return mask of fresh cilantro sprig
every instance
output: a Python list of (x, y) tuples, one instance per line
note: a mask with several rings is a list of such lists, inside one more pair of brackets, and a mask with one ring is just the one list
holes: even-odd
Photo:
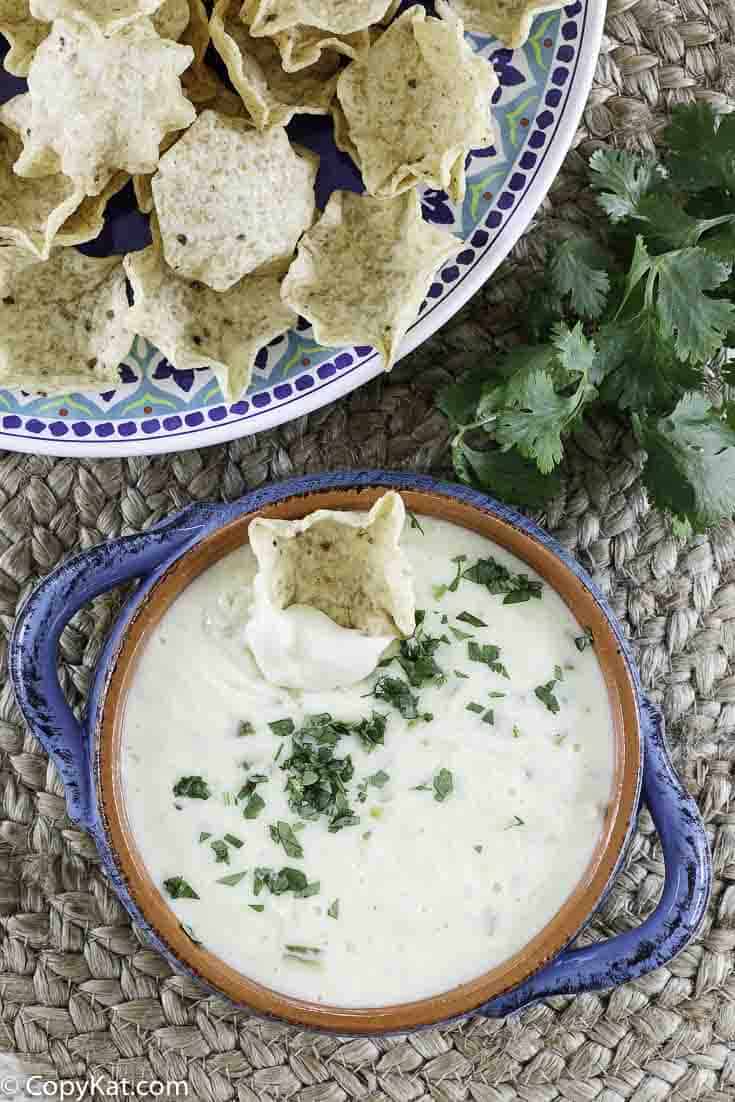
[(678, 531), (700, 530), (735, 512), (735, 401), (727, 387), (735, 385), (734, 359), (726, 354), (735, 341), (735, 116), (718, 117), (708, 104), (675, 108), (660, 158), (598, 149), (590, 159), (590, 183), (608, 223), (596, 240), (584, 235), (567, 238), (550, 251), (542, 281), (518, 315), (527, 318), (527, 342), (471, 368), (464, 378), (441, 391), (436, 401), (453, 428), (452, 459), (459, 477), (513, 503), (537, 509), (558, 492), (565, 445), (590, 410), (602, 407), (629, 423), (648, 458), (642, 475), (653, 502), (673, 515)]

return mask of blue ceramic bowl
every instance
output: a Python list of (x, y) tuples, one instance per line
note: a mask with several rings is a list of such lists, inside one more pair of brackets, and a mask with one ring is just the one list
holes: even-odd
[[(693, 937), (705, 913), (712, 878), (706, 835), (696, 807), (673, 771), (664, 740), (661, 715), (646, 698), (620, 626), (592, 581), (572, 558), (535, 524), (474, 490), (412, 474), (370, 471), (336, 473), (291, 480), (257, 491), (230, 505), (193, 505), (150, 531), (93, 548), (68, 560), (37, 587), (20, 613), (10, 645), (10, 670), (17, 698), (28, 725), (52, 758), (64, 783), (71, 817), (95, 838), (104, 868), (126, 908), (175, 968), (185, 971), (255, 1011), (307, 1027), (349, 1033), (402, 1032), (472, 1012), (499, 1018), (547, 996), (608, 988), (639, 977), (671, 960)], [(439, 515), (485, 534), (530, 563), (562, 596), (581, 622), (593, 626), (596, 652), (608, 684), (617, 739), (618, 785), (593, 867), (554, 921), (508, 964), (440, 996), (398, 1006), (356, 1010), (320, 1006), (285, 997), (246, 979), (187, 938), (143, 867), (126, 826), (118, 749), (125, 689), (146, 634), (189, 580), (246, 539), (248, 523), (257, 512), (293, 518), (323, 507), (366, 508), (385, 487), (403, 492), (409, 509)], [(656, 909), (638, 928), (580, 949), (568, 947), (602, 901), (623, 861), (642, 801), (648, 807), (660, 836), (666, 869), (664, 889)], [(85, 719), (78, 723), (65, 700), (57, 675), (57, 647), (62, 630), (75, 612), (98, 595), (134, 578), (140, 581), (112, 629), (95, 671)]]

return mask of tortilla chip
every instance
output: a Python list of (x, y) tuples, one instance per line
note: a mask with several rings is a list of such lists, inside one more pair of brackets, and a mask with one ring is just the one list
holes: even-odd
[(316, 340), (324, 345), (373, 345), (383, 356), (386, 371), (393, 366), (403, 337), (416, 317), (437, 268), (462, 248), (462, 242), (443, 229), (422, 221), (419, 196), (414, 189), (387, 201), (347, 192), (333, 193), (319, 222), (303, 238), (282, 287), (283, 300), (312, 323)]
[(234, 0), (217, 0), (210, 24), (213, 42), (225, 63), (232, 83), (240, 95), (256, 126), (260, 129), (287, 124), (296, 113), (327, 114), (335, 92), (339, 68), (339, 57), (335, 52), (323, 53), (312, 67), (297, 74), (284, 72), (278, 49), (270, 40), (252, 37), (246, 25), (236, 18)]
[(162, 0), (29, 0), (32, 17), (48, 23), (60, 18), (98, 27), (108, 33), (113, 32), (145, 16), (152, 15), (161, 6)]
[(152, 17), (153, 24), (160, 37), (174, 41), (179, 41), (189, 25), (190, 21), (190, 13), (189, 0), (163, 0), (162, 4)]
[(534, 19), (540, 13), (560, 9), (563, 5), (561, 0), (495, 0), (452, 0), (451, 5), (462, 20), (467, 31), (496, 37), (509, 47), (516, 48), (523, 46), (528, 39)]
[(155, 206), (160, 225), (165, 260), (178, 275), (205, 283), (216, 291), (225, 291), (259, 266), (291, 256), (303, 231), (311, 225), (315, 213), (314, 186), (317, 165), (293, 151), (283, 127), (273, 127), (263, 133), (253, 129), (248, 121), (205, 110), (180, 140), (162, 158), (152, 184)]
[(25, 248), (11, 244), (0, 239), (0, 299), (5, 295), (5, 291), (16, 278), (18, 274), (31, 265), (38, 262), (38, 258)]
[(76, 181), (60, 173), (36, 179), (28, 179), (17, 176), (11, 168), (22, 150), (22, 142), (13, 131), (0, 124), (0, 241), (13, 244), (28, 250), (38, 259), (47, 259), (52, 245), (73, 245), (92, 240), (101, 232), (104, 211), (108, 198), (126, 184), (127, 177), (123, 174), (113, 179), (100, 197), (85, 198), (84, 191)]
[(129, 350), (131, 339), (124, 323), (128, 308), (123, 266), (119, 257), (100, 259), (87, 257), (73, 249), (56, 249), (47, 262), (35, 261), (25, 266), (11, 253), (6, 260), (0, 251), (0, 385), (47, 392), (74, 389), (93, 389), (118, 381), (118, 365)]
[(32, 19), (28, 0), (0, 0), (0, 34), (7, 39), (10, 48), (2, 64), (7, 72), (20, 77), (27, 76), (30, 64), (37, 47), (49, 33), (49, 25)]
[[(22, 131), (24, 150), (14, 169), (21, 176), (39, 176), (56, 170), (81, 181), (87, 195), (98, 195), (117, 170), (138, 173), (153, 171), (158, 163), (160, 143), (167, 133), (187, 127), (195, 117), (194, 107), (183, 96), (179, 75), (193, 59), (193, 49), (160, 39), (148, 18), (123, 27), (116, 35), (104, 36), (99, 30), (58, 19), (36, 53), (29, 70), (29, 92), (24, 105), (28, 119)], [(131, 75), (135, 75), (132, 95)]]
[(0, 124), (0, 240), (28, 249), (40, 259), (46, 259), (58, 230), (84, 199), (84, 191), (74, 180), (60, 174), (33, 180), (17, 177), (12, 167), (22, 150), (22, 143), (14, 132)]
[(285, 521), (256, 517), (249, 526), (249, 542), (258, 562), (256, 585), (275, 608), (285, 609), (295, 604), (309, 606), (320, 610), (341, 626), (360, 630), (371, 636), (412, 634), (415, 628), (415, 601), (410, 567), (400, 547), (400, 539), (405, 519), (405, 509), (400, 494), (389, 490), (374, 504), (368, 514), (342, 511), (318, 510), (301, 520)]
[(445, 8), (442, 19), (427, 17), (423, 6), (411, 7), (372, 45), (366, 56), (350, 64), (338, 80), (338, 96), (367, 190), (373, 195), (389, 197), (421, 183), (448, 192), (455, 201), (462, 201), (465, 189), (464, 159), (471, 148), (486, 146), (491, 143), (490, 100), (498, 82), (492, 65), (473, 51), (464, 38), (462, 24)]
[(215, 292), (200, 283), (186, 281), (175, 275), (163, 260), (158, 235), (154, 226), (154, 244), (144, 250), (126, 256), (124, 266), (134, 292), (134, 304), (129, 313), (128, 323), (131, 331), (145, 337), (157, 347), (178, 370), (210, 367), (217, 377), (226, 400), (234, 400), (248, 387), (257, 352), (271, 340), (285, 332), (296, 323), (296, 315), (281, 301), (280, 286), (285, 269), (248, 275), (224, 293)]
[(298, 26), (274, 35), (273, 40), (276, 44), (280, 53), (282, 66), (286, 72), (295, 72), (316, 64), (325, 50), (354, 59), (365, 53), (370, 44), (370, 35), (368, 31), (358, 31), (348, 35), (339, 36), (311, 27)]
[(362, 0), (358, 3), (351, 3), (344, 0), (251, 0), (250, 4), (246, 0), (244, 8), (253, 33), (256, 37), (271, 36), (299, 25), (342, 34), (347, 34), (366, 29), (384, 19), (393, 0)]
[(56, 246), (71, 246), (94, 240), (102, 231), (104, 224), (104, 214), (108, 201), (123, 188), (130, 178), (127, 173), (115, 173), (99, 195), (85, 197), (77, 209), (64, 223), (59, 230), (54, 241)]
[(191, 102), (197, 104), (213, 98), (215, 93), (210, 80), (211, 71), (205, 63), (204, 58), (210, 42), (209, 16), (202, 0), (189, 0), (190, 17), (187, 27), (180, 39), (181, 43), (191, 46), (194, 52), (194, 59), (191, 65), (182, 76), (182, 83)]

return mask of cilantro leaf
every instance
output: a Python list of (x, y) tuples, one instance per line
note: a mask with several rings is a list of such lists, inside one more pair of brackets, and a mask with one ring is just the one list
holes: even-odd
[(271, 824), (269, 828), (270, 836), (275, 843), (283, 846), (287, 856), (298, 859), (303, 858), (304, 854), (303, 848), (296, 837), (290, 825), (284, 821), (279, 821), (275, 824)]
[(482, 393), (487, 384), (488, 375), (486, 369), (482, 367), (474, 370), (460, 380), (447, 385), (440, 390), (436, 399), (436, 403), (441, 412), (445, 415), (453, 426), (464, 426), (470, 424), (475, 418), (475, 412)]
[(206, 800), (210, 798), (211, 794), (208, 784), (201, 776), (182, 776), (173, 787), (173, 794), (178, 797), (186, 797), (197, 799)]
[(542, 474), (535, 463), (514, 451), (502, 451), (496, 448), (489, 450), (479, 450), (471, 446), (462, 439), (452, 449), (453, 465), (458, 476), (470, 484), (487, 491), (509, 503), (534, 508), (540, 508), (561, 490), (561, 479), (557, 468), (547, 474)]
[(658, 250), (682, 249), (698, 245), (704, 234), (715, 228), (735, 222), (735, 213), (727, 214), (712, 218), (697, 218), (687, 212), (673, 196), (662, 195), (644, 197), (639, 204), (636, 218), (644, 224), (641, 231)]
[(656, 162), (626, 151), (599, 149), (594, 152), (590, 160), (590, 180), (592, 188), (601, 193), (597, 196), (598, 202), (614, 224), (636, 215), (640, 200), (649, 192), (659, 189), (666, 176), (664, 168)]
[(671, 122), (664, 134), (664, 139), (670, 150), (667, 160), (667, 166), (673, 183), (686, 191), (695, 192), (718, 187), (735, 194), (735, 117), (731, 115), (718, 116), (709, 104), (698, 101), (694, 104), (674, 108)]
[(606, 376), (600, 388), (600, 394), (604, 400), (614, 402), (623, 409), (641, 410), (647, 407), (653, 410), (668, 411), (684, 393), (700, 384), (701, 372), (693, 365), (684, 363), (678, 358), (673, 338), (665, 333), (655, 313), (645, 312), (628, 320), (609, 323), (598, 330), (596, 337), (599, 349), (598, 366)]
[(708, 297), (705, 292), (717, 289), (729, 276), (731, 267), (698, 247), (670, 252), (656, 258), (653, 270), (658, 278), (658, 292), (657, 311), (665, 330), (674, 335), (677, 352), (683, 361), (705, 362), (719, 349), (728, 330), (735, 325), (735, 307), (732, 303)]
[(646, 276), (644, 310), (655, 310), (664, 334), (674, 339), (677, 354), (682, 361), (704, 362), (718, 350), (727, 332), (735, 323), (735, 307), (732, 303), (708, 297), (705, 292), (717, 289), (729, 276), (731, 267), (699, 247), (676, 250), (654, 257), (650, 256), (641, 236), (636, 239), (635, 253), (628, 277), (624, 306), (641, 280)]
[(433, 779), (434, 799), (438, 802), (444, 802), (452, 793), (454, 789), (453, 775), (451, 771), (442, 767)]
[(568, 429), (586, 401), (595, 391), (582, 380), (570, 397), (556, 392), (551, 376), (545, 372), (537, 372), (523, 378), (518, 386), (508, 393), (509, 404), (498, 419), (496, 437), (501, 446), (508, 448), (515, 446), (526, 458), (535, 460), (541, 473), (548, 474), (561, 461), (563, 454), (562, 433)]
[(164, 880), (164, 886), (167, 892), (172, 899), (186, 898), (199, 899), (200, 897), (188, 883), (182, 877), (178, 876)]
[(695, 529), (701, 530), (735, 511), (735, 425), (711, 406), (704, 396), (691, 394), (681, 400), (669, 417), (642, 423), (641, 437), (648, 456), (644, 474), (646, 485), (655, 503), (660, 507), (689, 520)]
[(549, 274), (552, 287), (560, 297), (569, 296), (569, 303), (574, 313), (583, 318), (598, 319), (604, 311), (610, 286), (610, 281), (607, 269), (611, 258), (591, 239), (582, 237), (568, 239), (557, 246), (550, 261)]

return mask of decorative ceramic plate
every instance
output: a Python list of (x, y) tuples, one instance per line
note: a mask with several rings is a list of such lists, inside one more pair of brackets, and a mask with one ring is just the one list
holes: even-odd
[[(0, 389), (0, 448), (46, 454), (75, 456), (148, 454), (206, 446), (270, 428), (327, 404), (368, 381), (382, 370), (378, 355), (370, 347), (326, 348), (317, 344), (305, 323), (260, 351), (250, 388), (240, 400), (226, 405), (211, 370), (177, 371), (151, 344), (137, 337), (121, 368), (121, 382), (115, 389), (43, 397), (16, 389)], [(513, 51), (483, 36), (467, 35), (474, 49), (493, 62), (500, 84), (495, 96), (496, 145), (473, 151), (468, 160), (466, 197), (461, 205), (451, 203), (442, 191), (422, 191), (423, 217), (450, 229), (467, 244), (455, 259), (438, 272), (401, 351), (405, 356), (447, 321), (492, 274), (523, 232), (552, 182), (570, 146), (590, 88), (601, 40), (605, 5), (603, 0), (579, 0), (557, 11), (538, 15), (526, 46)], [(317, 187), (320, 206), (336, 187), (361, 190), (360, 178), (349, 158), (335, 150), (329, 119), (300, 115), (288, 129), (293, 138), (317, 151), (322, 159)], [(147, 221), (135, 210), (128, 188), (110, 203), (102, 237), (82, 250), (97, 255), (140, 248), (148, 243)], [(25, 89), (25, 83), (0, 71), (0, 102)]]

